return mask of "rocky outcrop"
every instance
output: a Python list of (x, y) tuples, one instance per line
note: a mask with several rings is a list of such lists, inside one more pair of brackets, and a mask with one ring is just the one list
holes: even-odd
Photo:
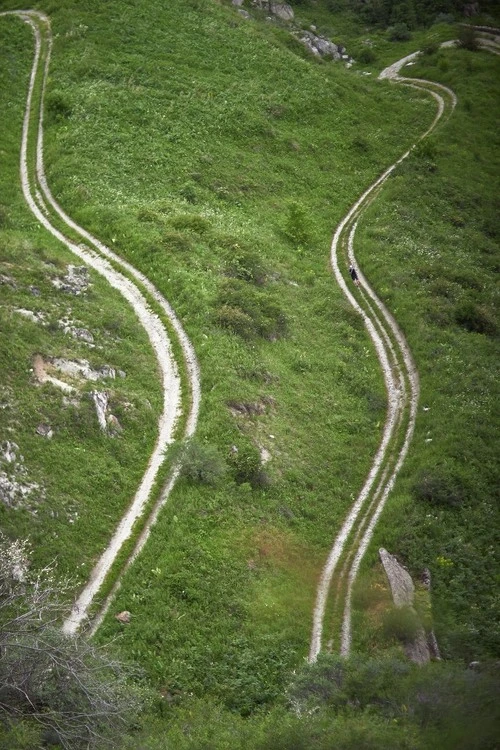
[[(415, 588), (413, 581), (407, 570), (398, 562), (396, 557), (387, 552), (383, 547), (379, 551), (380, 558), (388, 579), (394, 603), (397, 608), (408, 607), (414, 614), (417, 618), (417, 614), (414, 608)], [(423, 664), (430, 661), (431, 657), (431, 653), (427, 641), (427, 637), (423, 626), (420, 623), (413, 638), (404, 644), (404, 649), (407, 657), (412, 661), (418, 664)]]
[[(293, 9), (289, 4), (272, 0), (252, 0), (252, 5), (257, 8), (273, 15), (286, 22), (291, 22), (294, 18), (294, 13)], [(233, 0), (233, 4), (240, 6), (243, 4), (237, 0)]]
[(53, 285), (58, 289), (64, 292), (78, 296), (86, 292), (91, 285), (89, 273), (87, 267), (83, 266), (70, 265), (68, 265), (66, 275), (62, 278), (57, 277), (52, 280)]
[(325, 37), (319, 36), (312, 31), (302, 30), (296, 35), (299, 41), (317, 57), (329, 57), (334, 60), (340, 60), (345, 52), (344, 48), (336, 45)]

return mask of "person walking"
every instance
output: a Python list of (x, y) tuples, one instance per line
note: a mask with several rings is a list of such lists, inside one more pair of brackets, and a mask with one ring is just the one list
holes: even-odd
[(356, 286), (359, 286), (359, 279), (356, 271), (352, 263), (349, 266), (349, 273), (353, 281)]

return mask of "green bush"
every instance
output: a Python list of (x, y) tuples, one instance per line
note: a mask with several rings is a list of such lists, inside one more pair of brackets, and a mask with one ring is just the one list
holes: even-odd
[(429, 56), (433, 55), (438, 51), (439, 47), (438, 43), (436, 42), (430, 42), (423, 47), (423, 54), (427, 56)]
[(191, 242), (188, 236), (179, 231), (172, 230), (163, 232), (161, 239), (163, 247), (168, 250), (181, 251), (185, 252), (191, 249)]
[(173, 228), (180, 231), (187, 230), (199, 234), (204, 234), (210, 229), (210, 223), (206, 218), (199, 214), (180, 214), (169, 219), (169, 222)]
[(407, 41), (411, 39), (411, 34), (407, 24), (405, 23), (398, 23), (388, 28), (387, 33), (389, 41), (395, 42), (398, 41)]
[(192, 482), (205, 484), (213, 486), (217, 484), (224, 476), (227, 470), (227, 466), (224, 460), (218, 451), (214, 446), (203, 444), (193, 438), (185, 443), (182, 449), (180, 458), (181, 464), (180, 475)]
[(273, 298), (272, 293), (258, 290), (246, 282), (236, 278), (227, 280), (221, 287), (219, 298), (219, 306), (216, 316), (216, 320), (218, 324), (229, 329), (247, 339), (251, 338), (257, 335), (272, 340), (281, 337), (287, 333), (287, 319), (279, 304)]
[(377, 57), (375, 53), (370, 47), (365, 47), (358, 52), (358, 53), (354, 55), (355, 59), (361, 63), (366, 64), (370, 64), (376, 61)]
[(460, 506), (468, 497), (468, 489), (463, 479), (449, 467), (438, 467), (421, 470), (412, 488), (412, 492), (415, 499), (421, 502), (426, 502), (436, 506), (453, 507)]
[(391, 639), (396, 639), (404, 643), (411, 643), (415, 638), (420, 626), (419, 619), (415, 611), (410, 607), (402, 607), (398, 608), (394, 607), (389, 610), (384, 616), (383, 623), (383, 631), (386, 638)]
[(257, 335), (257, 330), (255, 324), (250, 315), (249, 315), (239, 308), (228, 305), (223, 305), (218, 310), (216, 316), (216, 321), (221, 327), (225, 328), (247, 340), (251, 339)]
[(473, 26), (467, 25), (460, 25), (458, 29), (458, 35), (457, 33), (458, 42), (458, 46), (464, 49), (471, 51), (476, 51), (479, 49), (479, 45), (477, 33)]
[(296, 201), (290, 201), (287, 207), (287, 211), (284, 232), (289, 241), (298, 248), (306, 246), (311, 241), (311, 233), (310, 220), (307, 211), (303, 205)]
[(491, 336), (495, 336), (498, 330), (497, 325), (495, 320), (488, 310), (482, 306), (477, 305), (470, 301), (466, 301), (455, 309), (455, 319), (458, 324), (470, 332), (485, 334)]
[(53, 91), (47, 95), (45, 100), (46, 104), (46, 109), (48, 116), (48, 120), (54, 122), (60, 122), (69, 117), (72, 113), (72, 107), (67, 97), (61, 91)]
[(250, 250), (241, 249), (237, 243), (234, 247), (234, 251), (227, 262), (227, 269), (228, 275), (238, 279), (252, 283), (259, 286), (265, 283), (267, 274), (266, 269), (257, 253)]
[(269, 485), (269, 478), (266, 472), (262, 469), (260, 453), (257, 447), (249, 439), (243, 440), (242, 438), (233, 448), (231, 454), (230, 463), (234, 473), (235, 481), (239, 484), (249, 484), (254, 488), (262, 488)]

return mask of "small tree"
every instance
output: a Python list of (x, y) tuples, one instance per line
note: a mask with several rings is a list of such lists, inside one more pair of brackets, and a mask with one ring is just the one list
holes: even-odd
[(26, 542), (10, 542), (0, 535), (0, 719), (6, 732), (17, 734), (16, 725), (28, 722), (30, 737), (37, 736), (37, 747), (43, 742), (70, 750), (116, 746), (124, 730), (137, 712), (139, 705), (138, 693), (126, 682), (131, 671), (110, 656), (107, 648), (97, 646), (84, 637), (66, 637), (57, 623), (68, 607), (61, 602), (69, 592), (69, 582), (56, 580), (53, 564), (38, 572), (31, 572), (29, 568), (29, 549)]
[(460, 25), (458, 33), (458, 46), (462, 48), (466, 49), (470, 51), (477, 51), (479, 48), (479, 43), (477, 34), (473, 26), (467, 25)]

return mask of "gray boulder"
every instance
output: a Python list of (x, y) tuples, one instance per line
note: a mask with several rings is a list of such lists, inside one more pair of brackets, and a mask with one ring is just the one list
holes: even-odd
[(328, 39), (317, 35), (310, 31), (304, 30), (298, 34), (299, 41), (307, 47), (315, 56), (322, 57), (330, 57), (335, 60), (340, 60), (342, 56), (341, 48), (340, 48)]

